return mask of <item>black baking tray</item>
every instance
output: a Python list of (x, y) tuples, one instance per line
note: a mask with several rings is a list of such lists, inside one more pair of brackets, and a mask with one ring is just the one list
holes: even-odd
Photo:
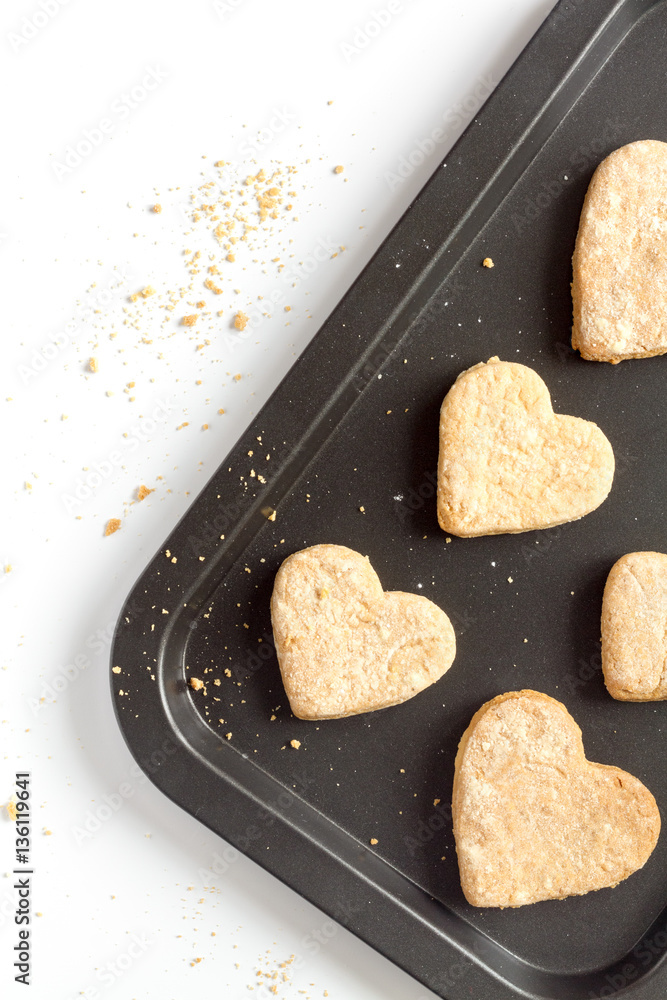
[[(667, 458), (666, 358), (607, 364), (585, 362), (569, 347), (571, 256), (584, 195), (595, 165), (614, 148), (639, 138), (667, 139), (667, 5), (646, 0), (573, 0), (559, 4), (141, 576), (121, 614), (112, 649), (114, 703), (123, 735), (142, 768), (171, 799), (444, 998), (588, 998), (620, 994), (650, 1000), (667, 997), (665, 835), (644, 868), (614, 889), (512, 910), (474, 909), (465, 902), (459, 884), (449, 808), (456, 746), (473, 713), (487, 698), (528, 686), (563, 700), (581, 727), (589, 759), (621, 766), (645, 781), (662, 807), (667, 801), (663, 704), (622, 704), (607, 696), (600, 670), (599, 617), (604, 578), (619, 555), (632, 550), (667, 550), (664, 514)], [(595, 420), (613, 443), (618, 465), (612, 493), (600, 509), (577, 522), (541, 532), (447, 541), (435, 518), (438, 406), (459, 372), (493, 355), (529, 364), (547, 381), (557, 411)], [(447, 677), (403, 706), (343, 720), (309, 724), (290, 716), (272, 644), (269, 601), (275, 571), (288, 553), (319, 542), (340, 543), (368, 554), (385, 588), (423, 593), (448, 611), (457, 632), (458, 655)], [(206, 693), (187, 686), (192, 675), (206, 680)]]

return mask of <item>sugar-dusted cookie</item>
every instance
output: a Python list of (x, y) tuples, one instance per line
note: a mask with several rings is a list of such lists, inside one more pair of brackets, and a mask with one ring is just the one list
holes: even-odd
[(468, 903), (482, 907), (514, 907), (549, 899), (557, 899), (614, 886), (644, 865), (656, 845), (660, 829), (660, 816), (654, 797), (638, 779), (616, 767), (589, 762), (585, 757), (580, 729), (561, 703), (544, 694), (528, 690), (503, 694), (484, 704), (473, 718), (460, 743), (456, 759), (453, 795), (453, 822), (462, 888)]
[(616, 363), (624, 359), (648, 357), (667, 353), (667, 143), (646, 139), (623, 146), (604, 159), (593, 175), (584, 203), (573, 258), (573, 321), (572, 344), (586, 359)]
[(606, 686), (614, 699), (626, 701), (650, 701), (667, 699), (667, 554), (647, 551), (630, 553), (623, 556), (612, 567), (607, 580), (603, 598), (601, 628), (602, 644), (602, 663)]
[(287, 696), (293, 713), (300, 718), (314, 720), (339, 718), (392, 706), (409, 699), (436, 681), (451, 667), (455, 654), (455, 633), (445, 612), (423, 596), (399, 592), (384, 592), (378, 577), (367, 558), (342, 545), (320, 544), (294, 553), (285, 560), (278, 571), (271, 600), (271, 611), (276, 651)]
[(532, 369), (517, 363), (502, 362), (495, 357), (462, 373), (444, 398), (440, 415), (437, 511), (440, 525), (447, 533), (467, 537), (547, 528), (580, 518), (600, 506), (610, 491), (614, 470), (612, 446), (597, 425), (584, 419), (553, 413), (548, 387)]

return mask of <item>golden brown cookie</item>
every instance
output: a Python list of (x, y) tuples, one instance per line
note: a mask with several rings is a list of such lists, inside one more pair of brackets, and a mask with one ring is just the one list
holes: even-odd
[(585, 759), (581, 731), (564, 706), (545, 694), (527, 690), (501, 695), (483, 705), (473, 718), (460, 743), (456, 759), (453, 795), (453, 822), (463, 894), (471, 905), (483, 907), (514, 907), (549, 899), (558, 899), (616, 885), (644, 865), (656, 845), (660, 829), (660, 817), (654, 797), (638, 779), (616, 767), (589, 762)]
[(438, 680), (450, 667), (455, 655), (455, 634), (446, 613), (423, 596), (399, 592), (385, 593), (367, 558), (344, 546), (321, 544), (297, 552), (285, 559), (276, 576), (271, 602), (271, 611), (276, 651), (284, 684), (293, 714), (300, 718), (312, 720), (333, 719), (384, 708), (404, 702)]
[(580, 518), (600, 506), (610, 491), (614, 470), (612, 446), (597, 425), (584, 419), (553, 413), (548, 387), (532, 368), (491, 357), (488, 363), (474, 366), (461, 374), (445, 397), (441, 409), (437, 508), (440, 527), (448, 533), (467, 537), (547, 528)]
[(653, 139), (625, 145), (604, 159), (593, 175), (584, 203), (573, 258), (573, 320), (572, 345), (585, 359), (617, 363), (623, 359), (650, 357), (667, 352), (667, 145)]
[(650, 701), (667, 699), (667, 554), (654, 552), (633, 552), (623, 556), (612, 567), (607, 580), (603, 598), (601, 628), (602, 644), (602, 665), (607, 689), (614, 699), (626, 701)]

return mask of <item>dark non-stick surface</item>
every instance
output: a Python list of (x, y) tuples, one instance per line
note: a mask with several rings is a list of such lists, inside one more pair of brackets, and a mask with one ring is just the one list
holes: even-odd
[[(185, 674), (206, 680), (206, 693), (186, 693), (205, 722), (232, 747), (365, 846), (376, 837), (375, 853), (422, 890), (527, 965), (562, 978), (562, 996), (606, 996), (604, 981), (591, 993), (566, 991), (579, 975), (606, 968), (630, 951), (664, 910), (666, 838), (662, 838), (645, 868), (614, 889), (509, 911), (479, 910), (467, 905), (460, 890), (449, 810), (455, 753), (461, 735), (478, 706), (499, 693), (528, 686), (562, 700), (582, 728), (588, 759), (622, 766), (648, 784), (662, 809), (667, 800), (667, 770), (664, 765), (665, 705), (618, 703), (606, 694), (600, 666), (600, 605), (606, 575), (617, 557), (632, 550), (667, 550), (667, 522), (664, 510), (667, 458), (666, 358), (624, 362), (617, 366), (585, 362), (569, 348), (571, 256), (586, 186), (597, 163), (616, 147), (639, 138), (667, 139), (667, 7), (626, 3), (629, 31), (610, 57), (582, 64), (572, 109), (555, 109), (546, 141), (530, 150), (510, 192), (498, 194), (487, 221), (444, 263), (418, 289), (420, 314), (391, 352), (378, 345), (342, 386), (326, 435), (320, 430), (305, 444), (298, 471), (276, 481), (271, 499), (279, 514), (271, 523), (248, 506), (245, 540), (215, 572), (202, 564), (187, 583), (198, 595), (186, 610), (187, 630), (179, 637), (178, 655)], [(601, 508), (578, 522), (545, 531), (467, 540), (444, 536), (434, 513), (438, 411), (443, 397), (461, 371), (494, 355), (532, 366), (548, 384), (556, 411), (597, 421), (613, 445), (618, 464), (612, 492)], [(269, 600), (276, 570), (290, 552), (322, 541), (347, 545), (369, 556), (385, 588), (422, 593), (447, 611), (457, 632), (458, 652), (452, 668), (440, 682), (401, 707), (339, 721), (309, 724), (291, 716), (272, 647)], [(211, 528), (211, 514), (226, 476), (251, 497), (258, 486), (251, 469), (269, 480), (293, 447), (289, 410), (329, 400), (333, 389), (327, 365), (309, 365), (307, 356), (283, 401), (279, 424), (269, 404), (208, 488), (199, 529), (195, 517), (167, 543), (179, 558), (229, 544)], [(431, 210), (420, 245), (395, 239), (377, 267), (374, 294), (338, 328), (342, 353), (356, 342), (366, 350), (368, 324), (376, 327), (398, 271), (422, 267), (438, 222)], [(568, 32), (581, 4), (556, 11), (558, 31)], [(635, 955), (635, 972), (624, 981), (639, 990), (650, 961)], [(450, 997), (470, 995), (451, 975), (445, 985)], [(460, 177), (459, 146), (442, 169)], [(247, 517), (240, 500), (235, 528)], [(480, 266), (485, 256), (494, 258), (493, 270)]]

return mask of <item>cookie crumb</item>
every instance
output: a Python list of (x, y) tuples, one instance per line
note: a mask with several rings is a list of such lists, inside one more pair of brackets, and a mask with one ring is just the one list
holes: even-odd
[(482, 262), (482, 266), (486, 268), (492, 268), (495, 266), (493, 260), (489, 257), (485, 257), (483, 261)]
[(378, 839), (373, 837), (374, 838), (370, 838), (370, 843), (373, 847), (374, 846), (378, 844)]
[(181, 319), (181, 323), (183, 326), (190, 327), (194, 326), (197, 322), (198, 316), (197, 314), (190, 314), (182, 317)]
[(88, 366), (90, 371), (94, 373), (98, 373), (98, 360), (94, 357), (90, 357)]
[(150, 494), (155, 491), (155, 488), (149, 488), (142, 484), (137, 491), (137, 500), (142, 501)]
[(343, 165), (336, 165), (334, 169), (334, 173), (339, 174), (341, 174), (344, 170), (344, 169)]
[(435, 798), (433, 802), (433, 806), (436, 807), (437, 807), (441, 800), (440, 798)]
[(105, 538), (106, 537), (118, 531), (121, 527), (121, 520), (118, 518), (112, 518), (108, 520), (104, 533)]
[(290, 746), (297, 750), (301, 747), (301, 743), (299, 740), (293, 739), (290, 742)]
[(119, 674), (121, 673), (121, 669), (119, 666), (115, 666), (112, 668), (112, 672), (115, 674)]
[(5, 807), (10, 821), (15, 822), (17, 818), (16, 801), (12, 798), (10, 798)]
[(234, 327), (239, 330), (244, 330), (249, 322), (249, 318), (244, 312), (239, 310), (236, 314), (234, 320)]
[(130, 294), (130, 301), (135, 302), (140, 298), (144, 298), (145, 299), (155, 294), (155, 288), (148, 284), (145, 288), (136, 293)]
[(196, 677), (191, 677), (189, 682), (191, 687), (196, 691), (198, 691), (204, 688), (204, 684), (202, 680)]
[(152, 206), (152, 211), (157, 214), (159, 214), (162, 212), (162, 208), (161, 204), (157, 203)]
[(232, 732), (228, 732), (226, 735), (226, 739), (229, 740), (231, 740), (232, 736)]

